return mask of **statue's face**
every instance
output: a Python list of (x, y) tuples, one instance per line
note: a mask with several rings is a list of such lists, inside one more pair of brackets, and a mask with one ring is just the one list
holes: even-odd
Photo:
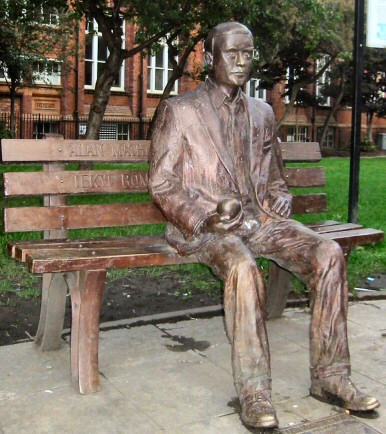
[(213, 50), (212, 69), (212, 76), (217, 83), (230, 89), (231, 90), (237, 87), (241, 87), (248, 81), (252, 67), (253, 59), (253, 40), (248, 34), (242, 33), (233, 33), (219, 36), (215, 38)]

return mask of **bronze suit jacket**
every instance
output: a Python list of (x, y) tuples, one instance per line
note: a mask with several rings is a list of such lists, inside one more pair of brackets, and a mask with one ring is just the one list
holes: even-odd
[[(162, 211), (169, 222), (166, 232), (167, 241), (183, 255), (193, 253), (220, 235), (216, 234), (200, 233), (199, 229), (202, 222), (216, 211), (216, 206), (221, 200), (233, 197), (240, 198), (233, 161), (226, 146), (218, 115), (212, 103), (205, 82), (195, 90), (184, 95), (172, 98), (161, 103), (153, 130), (150, 157), (149, 188), (154, 201)], [(270, 106), (263, 101), (250, 98), (242, 94), (248, 110), (250, 132), (248, 146), (249, 160), (245, 164), (249, 164), (250, 183), (253, 187), (256, 200), (256, 217), (269, 211), (269, 202), (279, 195), (289, 195), (283, 175), (283, 166), (277, 142), (273, 112)]]

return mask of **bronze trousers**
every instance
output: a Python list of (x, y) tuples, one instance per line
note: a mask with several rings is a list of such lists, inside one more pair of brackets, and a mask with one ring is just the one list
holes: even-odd
[(226, 331), (232, 347), (232, 366), (235, 385), (239, 396), (251, 393), (256, 389), (271, 388), (270, 354), (264, 312), (266, 297), (266, 289), (260, 272), (256, 263), (255, 256), (272, 260), (298, 277), (308, 286), (311, 311), (310, 342), (310, 354), (311, 376), (315, 378), (339, 374), (350, 375), (350, 358), (347, 339), (347, 316), (348, 292), (345, 260), (340, 246), (335, 242), (326, 239), (294, 220), (275, 220), (270, 218), (256, 229), (252, 229), (245, 224), (236, 230), (206, 245), (198, 254), (200, 260), (210, 266), (213, 270), (225, 283), (224, 294), (224, 303)]

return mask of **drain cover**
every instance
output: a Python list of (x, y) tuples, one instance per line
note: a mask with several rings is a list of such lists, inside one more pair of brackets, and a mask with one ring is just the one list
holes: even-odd
[(343, 414), (336, 415), (313, 422), (307, 422), (288, 428), (280, 430), (280, 434), (358, 434), (380, 434), (379, 432), (360, 422), (348, 415), (341, 413)]

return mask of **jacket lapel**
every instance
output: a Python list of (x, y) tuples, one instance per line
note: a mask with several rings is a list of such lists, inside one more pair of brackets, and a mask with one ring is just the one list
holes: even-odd
[(235, 184), (237, 185), (235, 166), (225, 142), (224, 132), (222, 131), (219, 117), (216, 112), (216, 110), (213, 106), (208, 93), (203, 85), (200, 90), (195, 104), (197, 115), (202, 124), (203, 125), (209, 139), (210, 144), (214, 147), (219, 158)]

